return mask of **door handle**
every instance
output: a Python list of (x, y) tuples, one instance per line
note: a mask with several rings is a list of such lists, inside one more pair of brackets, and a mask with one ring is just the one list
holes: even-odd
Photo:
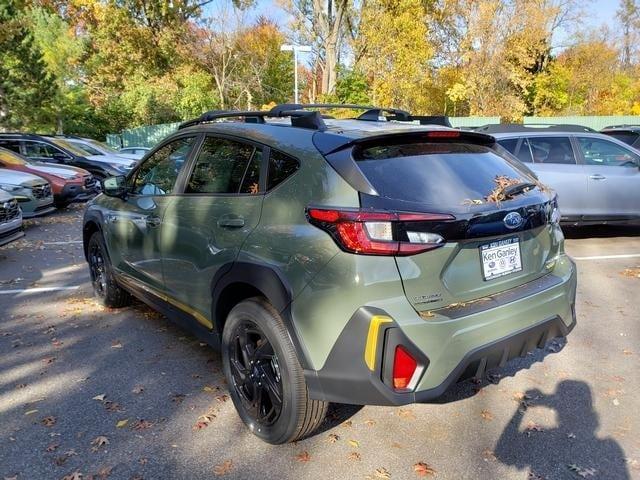
[(600, 174), (591, 174), (589, 178), (593, 180), (602, 180), (606, 179), (606, 177)]
[(218, 226), (223, 227), (236, 228), (243, 227), (245, 224), (244, 218), (241, 216), (232, 216), (228, 215), (221, 218), (217, 221)]
[(160, 217), (153, 215), (151, 216), (147, 216), (146, 219), (146, 223), (147, 227), (154, 228), (160, 226), (161, 222), (161, 221)]

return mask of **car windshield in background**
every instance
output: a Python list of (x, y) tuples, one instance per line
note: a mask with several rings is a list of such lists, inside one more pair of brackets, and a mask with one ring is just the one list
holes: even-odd
[(639, 133), (628, 131), (606, 131), (602, 133), (617, 139), (629, 145), (633, 145), (640, 135)]
[(76, 145), (64, 140), (57, 138), (50, 140), (55, 144), (64, 149), (78, 156), (84, 156), (88, 154), (87, 152), (81, 149)]
[(397, 145), (385, 145), (363, 148), (353, 153), (362, 171), (380, 195), (388, 198), (428, 205), (452, 207), (482, 201), (496, 188), (500, 177), (513, 181), (536, 182), (526, 171), (486, 147), (471, 144), (451, 143), (414, 143)]
[(118, 154), (119, 152), (106, 144), (102, 142), (96, 141), (98, 140), (89, 139), (87, 142), (103, 152), (105, 152), (113, 154)]
[(71, 144), (75, 147), (81, 150), (86, 154), (91, 155), (103, 155), (103, 153), (97, 150), (89, 145), (83, 143), (72, 141), (67, 142)]
[(7, 150), (0, 148), (0, 163), (8, 165), (27, 165), (27, 162), (17, 155)]

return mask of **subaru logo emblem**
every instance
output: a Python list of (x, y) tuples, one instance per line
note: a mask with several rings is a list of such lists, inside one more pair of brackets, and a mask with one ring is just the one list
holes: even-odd
[(523, 219), (521, 215), (517, 212), (510, 212), (504, 217), (503, 222), (505, 226), (509, 229), (514, 229), (519, 227), (523, 223)]

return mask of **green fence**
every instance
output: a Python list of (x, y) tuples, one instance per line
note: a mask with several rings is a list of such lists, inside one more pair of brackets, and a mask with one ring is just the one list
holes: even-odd
[(137, 146), (152, 147), (158, 142), (168, 135), (176, 131), (180, 123), (174, 123), (164, 124), (144, 126), (132, 129), (125, 130), (118, 134), (108, 134), (106, 140), (109, 145), (115, 148), (131, 146)]
[[(159, 141), (176, 130), (179, 123), (162, 124), (146, 126), (125, 130), (119, 134), (107, 134), (107, 143), (116, 148), (128, 146), (140, 146), (151, 147)], [(523, 121), (524, 125), (541, 124), (576, 124), (600, 130), (607, 126), (614, 125), (629, 124), (640, 125), (640, 116), (568, 116), (564, 117), (524, 117)], [(497, 124), (501, 121), (500, 117), (449, 117), (453, 127), (476, 127), (489, 124)]]

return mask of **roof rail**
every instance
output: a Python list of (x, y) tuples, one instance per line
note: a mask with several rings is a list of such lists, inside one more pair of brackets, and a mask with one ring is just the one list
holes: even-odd
[(422, 125), (438, 125), (452, 127), (447, 116), (415, 116), (404, 110), (392, 108), (377, 107), (364, 105), (348, 104), (320, 103), (307, 104), (287, 103), (274, 106), (270, 111), (213, 110), (205, 113), (199, 117), (182, 123), (178, 128), (180, 129), (199, 124), (227, 118), (240, 118), (247, 123), (265, 123), (265, 118), (269, 117), (274, 118), (290, 117), (292, 126), (302, 128), (320, 130), (327, 130), (323, 118), (332, 118), (326, 115), (321, 115), (317, 109), (325, 109), (329, 108), (338, 109), (365, 110), (355, 119), (365, 121), (379, 121), (382, 116), (388, 121), (417, 122)]
[(573, 132), (592, 132), (597, 133), (597, 131), (589, 127), (580, 125), (570, 124), (529, 124), (525, 125), (521, 124), (489, 124), (474, 129), (478, 132), (489, 133), (529, 132), (536, 131)]
[(602, 130), (614, 129), (627, 128), (640, 128), (640, 125), (636, 124), (621, 124), (619, 125), (613, 125), (604, 127)]

